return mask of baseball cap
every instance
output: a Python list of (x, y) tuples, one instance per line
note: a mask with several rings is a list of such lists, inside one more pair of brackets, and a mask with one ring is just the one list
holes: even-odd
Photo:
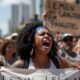
[(67, 42), (68, 41), (72, 41), (73, 37), (74, 36), (70, 33), (65, 33), (64, 35), (63, 33), (61, 40)]

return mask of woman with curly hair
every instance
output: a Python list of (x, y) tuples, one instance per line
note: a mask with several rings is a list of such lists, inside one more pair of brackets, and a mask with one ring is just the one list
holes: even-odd
[(53, 69), (60, 68), (62, 67), (60, 63), (62, 62), (62, 61), (67, 63), (64, 63), (68, 66), (67, 62), (62, 60), (57, 54), (57, 48), (55, 42), (51, 33), (48, 28), (44, 26), (40, 23), (27, 23), (29, 24), (25, 24), (24, 28), (22, 30), (19, 34), (17, 38), (16, 45), (16, 52), (17, 52), (19, 57), (21, 58), (15, 62), (12, 66), (13, 67), (21, 68), (34, 69)]

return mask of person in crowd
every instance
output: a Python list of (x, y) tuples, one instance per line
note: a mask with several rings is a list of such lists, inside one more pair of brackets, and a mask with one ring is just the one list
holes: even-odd
[(67, 56), (67, 51), (71, 51), (72, 49), (71, 50), (72, 46), (72, 42), (73, 38), (72, 34), (66, 33), (62, 35), (62, 38), (60, 44), (59, 42), (59, 47), (62, 52), (61, 51), (61, 56), (66, 58)]
[(60, 32), (56, 32), (54, 36), (54, 40), (56, 41), (57, 44), (61, 39), (61, 35), (62, 35)]
[(0, 55), (1, 53), (1, 49), (4, 42), (4, 39), (0, 37)]
[[(5, 40), (3, 45), (2, 48), (2, 49), (1, 53), (5, 60), (7, 65), (8, 66), (12, 65), (17, 59), (15, 52), (15, 42), (12, 40)], [(5, 65), (5, 64), (4, 63), (4, 65)]]
[(18, 33), (13, 33), (11, 36), (11, 40), (12, 40), (16, 41)]
[(74, 48), (73, 50), (78, 54), (80, 55), (80, 38), (77, 42), (77, 43)]
[(66, 60), (62, 58), (57, 55), (57, 50), (55, 42), (52, 35), (47, 27), (44, 26), (40, 23), (34, 23), (30, 22), (32, 23), (27, 23), (18, 35), (17, 37), (16, 46), (16, 53), (18, 53), (19, 58), (20, 56), (19, 60), (18, 60), (11, 66), (14, 67), (20, 68), (35, 69), (51, 69), (64, 68), (64, 64), (66, 65), (65, 67), (80, 67), (79, 65), (75, 65), (71, 64)]
[(8, 66), (8, 65), (3, 55), (0, 54), (0, 66)]
[(7, 65), (6, 61), (4, 57), (1, 53), (2, 49), (2, 46), (4, 42), (4, 39), (0, 37), (0, 66), (7, 66)]
[(73, 50), (74, 48), (77, 44), (79, 39), (78, 36), (74, 36), (73, 34), (73, 38), (72, 42)]
[[(80, 60), (80, 55), (77, 54), (74, 50), (75, 45), (77, 44), (77, 38), (71, 34), (69, 33), (65, 33), (65, 35), (64, 33), (62, 37), (61, 44), (59, 46), (60, 49), (57, 51), (59, 51), (59, 55), (64, 58), (65, 58), (71, 62), (78, 63)], [(76, 42), (73, 41), (75, 41), (76, 39)]]

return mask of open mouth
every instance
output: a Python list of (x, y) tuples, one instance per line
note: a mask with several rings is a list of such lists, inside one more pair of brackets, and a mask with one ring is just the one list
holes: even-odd
[(44, 41), (43, 44), (43, 49), (47, 54), (50, 50), (50, 42), (48, 41)]
[(49, 42), (43, 42), (43, 46), (48, 47), (49, 47)]
[(42, 40), (43, 44), (43, 46), (48, 47), (50, 47), (50, 39), (48, 38), (43, 38), (43, 42)]

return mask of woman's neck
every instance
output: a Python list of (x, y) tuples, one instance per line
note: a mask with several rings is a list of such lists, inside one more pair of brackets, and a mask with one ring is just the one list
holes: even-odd
[(32, 59), (33, 62), (35, 67), (38, 68), (49, 68), (50, 64), (50, 60), (48, 56), (43, 53), (38, 53), (40, 54), (36, 53), (34, 57)]

